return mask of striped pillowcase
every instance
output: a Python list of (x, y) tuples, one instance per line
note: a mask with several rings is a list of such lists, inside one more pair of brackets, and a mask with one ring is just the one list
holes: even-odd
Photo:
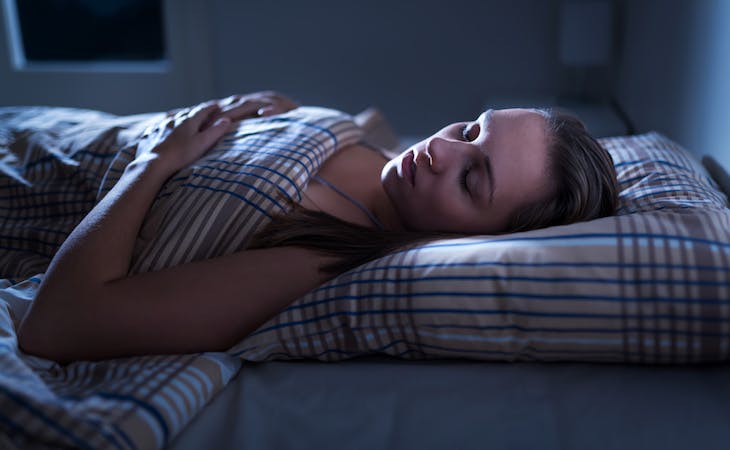
[(697, 160), (677, 144), (655, 131), (640, 136), (607, 138), (601, 140), (602, 145), (610, 151), (614, 159), (621, 190), (618, 214), (627, 214), (637, 212), (651, 211), (666, 208), (724, 208), (728, 200)]
[[(620, 215), (585, 223), (496, 237), (488, 236), (441, 241), (387, 256), (344, 274), (305, 296), (231, 350), (234, 355), (251, 360), (310, 358), (336, 360), (376, 352), (407, 358), (457, 357), (509, 360), (567, 360), (677, 362), (725, 359), (728, 351), (729, 308), (730, 216), (725, 197), (697, 162), (676, 144), (655, 132), (639, 136), (611, 138), (601, 141), (614, 157), (622, 189)], [(362, 132), (345, 113), (319, 108), (300, 108), (285, 115), (243, 122), (203, 159), (167, 182), (146, 219), (135, 250), (133, 272), (147, 271), (245, 249), (249, 235), (267, 223), (270, 214), (286, 210), (288, 200), (298, 201), (303, 187), (331, 153), (362, 138)], [(102, 194), (113, 185), (133, 155), (133, 141), (112, 160), (98, 190)]]
[(439, 241), (384, 257), (342, 275), (300, 299), (231, 350), (232, 354), (251, 361), (306, 358), (334, 361), (374, 353), (410, 359), (433, 358), (463, 358), (493, 360), (513, 360), (673, 363), (726, 360), (730, 349), (730, 213), (726, 206), (727, 199), (699, 165), (679, 146), (656, 132), (638, 136), (610, 138), (601, 142), (614, 156), (621, 187), (620, 215), (582, 223), (495, 237), (485, 236)]

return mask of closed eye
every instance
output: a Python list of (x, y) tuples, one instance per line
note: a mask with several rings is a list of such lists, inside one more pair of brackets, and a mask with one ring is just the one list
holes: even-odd
[(465, 169), (461, 172), (459, 180), (462, 190), (466, 192), (467, 194), (471, 195), (471, 191), (469, 189), (468, 182), (468, 178), (467, 178), (471, 170), (471, 165), (469, 165), (464, 168)]

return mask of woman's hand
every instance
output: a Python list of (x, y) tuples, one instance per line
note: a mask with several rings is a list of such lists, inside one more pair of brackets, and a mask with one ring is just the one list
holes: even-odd
[[(282, 94), (272, 91), (262, 91), (245, 95), (234, 95), (221, 99), (208, 101), (204, 104), (216, 104), (220, 107), (219, 117), (227, 117), (232, 121), (238, 121), (246, 119), (261, 117), (265, 117), (290, 111), (300, 106), (297, 103)], [(167, 112), (167, 118), (174, 117), (182, 113), (189, 112), (193, 107), (186, 107), (173, 110)]]
[(272, 91), (263, 91), (242, 96), (240, 95), (234, 95), (218, 101), (217, 103), (221, 108), (222, 116), (227, 117), (232, 121), (235, 121), (258, 117), (265, 117), (277, 114), (285, 113), (298, 107), (297, 103), (282, 94)]
[(190, 109), (184, 109), (169, 117), (157, 126), (146, 131), (138, 145), (135, 159), (136, 165), (152, 162), (162, 166), (171, 174), (191, 164), (201, 157), (227, 132), (232, 119), (222, 114), (221, 108), (217, 102), (206, 102)]

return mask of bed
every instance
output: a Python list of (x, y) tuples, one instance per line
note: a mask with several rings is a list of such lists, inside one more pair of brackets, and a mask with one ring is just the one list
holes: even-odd
[[(368, 448), (482, 448), (486, 445), (520, 448), (685, 448), (692, 443), (715, 449), (728, 440), (730, 415), (726, 410), (730, 316), (730, 213), (726, 196), (698, 161), (670, 139), (656, 133), (602, 139), (614, 158), (622, 189), (619, 215), (584, 223), (501, 236), (483, 236), (437, 241), (365, 264), (312, 291), (225, 353), (150, 356), (61, 366), (19, 352), (14, 335), (55, 249), (87, 209), (109, 190), (133, 156), (136, 139), (165, 115), (160, 113), (121, 117), (94, 111), (30, 107), (0, 109), (2, 227), (0, 269), (0, 429), (5, 447), (156, 448), (294, 448), (309, 447)], [(300, 108), (284, 115), (242, 122), (202, 160), (167, 181), (146, 218), (135, 251), (134, 273), (245, 249), (247, 236), (298, 196), (323, 159), (344, 145), (371, 137), (368, 126), (343, 113), (323, 108)], [(188, 220), (193, 211), (211, 220)]]

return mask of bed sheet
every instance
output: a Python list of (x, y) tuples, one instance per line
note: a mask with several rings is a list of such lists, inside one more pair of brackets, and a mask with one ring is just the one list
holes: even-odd
[[(40, 213), (31, 211), (36, 222), (25, 228), (8, 223), (4, 233), (6, 250), (26, 249), (18, 259), (4, 258), (4, 277), (12, 277), (0, 283), (0, 431), (20, 435), (18, 442), (97, 448), (162, 448), (237, 371), (242, 359), (319, 357), (318, 348), (308, 342), (327, 344), (326, 358), (340, 359), (384, 349), (400, 352), (390, 342), (380, 345), (381, 336), (371, 334), (355, 320), (329, 328), (336, 337), (343, 336), (340, 346), (331, 347), (319, 324), (313, 323), (309, 328), (301, 326), (304, 322), (290, 320), (303, 308), (295, 304), (282, 317), (287, 328), (270, 327), (247, 341), (240, 352), (234, 349), (230, 354), (209, 354), (123, 359), (96, 363), (82, 362), (62, 367), (39, 365), (18, 351), (14, 331), (42, 278), (42, 273), (56, 248), (74, 225), (105, 192), (134, 153), (134, 140), (153, 122), (160, 121), (160, 113), (122, 118), (91, 111), (33, 108), (0, 109), (0, 169), (17, 177), (17, 182), (3, 186), (7, 199), (24, 187), (19, 185), (47, 181), (32, 176), (47, 173), (60, 175), (60, 184), (54, 184), (62, 198), (60, 202), (49, 202), (39, 195), (28, 196), (42, 205)], [(306, 121), (298, 124), (299, 129), (317, 130), (308, 135), (312, 140), (294, 139), (302, 145), (332, 150), (359, 131), (349, 120), (339, 121), (340, 113), (331, 116), (338, 125), (321, 127)], [(711, 320), (722, 319), (721, 330), (709, 329), (709, 337), (720, 341), (722, 345), (693, 345), (694, 357), (716, 357), (720, 348), (723, 359), (728, 353), (726, 295), (715, 294), (713, 289), (706, 299), (720, 305), (718, 315), (707, 313)], [(716, 278), (690, 280), (690, 284), (727, 289), (729, 246), (726, 227), (718, 231), (718, 244), (708, 250), (713, 252), (711, 274), (718, 273)], [(328, 304), (344, 306), (333, 314), (319, 310), (320, 301), (306, 306), (316, 314), (346, 318), (359, 316), (348, 307), (370, 304), (366, 302), (352, 302), (342, 297)], [(298, 123), (292, 116), (274, 118), (276, 129), (266, 127), (272, 137), (285, 138), (279, 127), (283, 122)], [(724, 202), (715, 222), (713, 226), (719, 228), (730, 221)], [(399, 426), (386, 403), (378, 411), (387, 411), (382, 426)], [(425, 334), (413, 340), (417, 345), (415, 356), (424, 358), (435, 353), (422, 352)], [(181, 191), (160, 193), (163, 199), (195, 199)], [(241, 142), (223, 142), (221, 151), (236, 150), (249, 151)], [(338, 295), (336, 291), (327, 291), (331, 286), (314, 292), (322, 302)], [(705, 212), (695, 215), (687, 211), (683, 218), (701, 224), (703, 218), (714, 217)], [(243, 124), (235, 136), (258, 141), (258, 137), (247, 131), (248, 124)], [(680, 332), (692, 338), (707, 330), (691, 328)], [(384, 394), (400, 407), (399, 393), (386, 390)], [(627, 342), (651, 346), (655, 340), (629, 338)], [(171, 180), (177, 186), (190, 187), (185, 175)], [(487, 336), (486, 342), (510, 342), (501, 336)], [(308, 397), (306, 393), (294, 402), (284, 404), (300, 407)], [(331, 284), (337, 289), (349, 291), (348, 284), (335, 281)], [(357, 328), (364, 339), (358, 342), (348, 330)], [(312, 428), (312, 423), (291, 432), (293, 436)], [(13, 213), (20, 211), (14, 203), (3, 208)], [(638, 138), (656, 143), (657, 135)], [(444, 280), (431, 277), (439, 288), (444, 286)], [(669, 196), (691, 197), (682, 190)], [(446, 337), (463, 340), (459, 334), (447, 333)], [(382, 387), (389, 387), (387, 375), (383, 375)], [(397, 265), (393, 268), (402, 280), (403, 273)], [(5, 145), (12, 149), (15, 144), (19, 152), (5, 151)], [(386, 325), (392, 316), (380, 315)], [(458, 403), (442, 407), (448, 414), (447, 406), (458, 409)], [(479, 329), (494, 330), (493, 326), (486, 324)], [(692, 201), (709, 202), (703, 198), (688, 198)], [(706, 355), (699, 352), (704, 346), (710, 350)], [(452, 308), (451, 294), (444, 298)], [(365, 286), (360, 279), (353, 279), (355, 284)], [(437, 379), (426, 386), (438, 387)], [(353, 343), (364, 344), (359, 348), (350, 348)], [(471, 342), (476, 342), (470, 331), (467, 335)], [(289, 437), (279, 435), (283, 445)], [(511, 331), (524, 329), (508, 325)], [(207, 177), (217, 184), (220, 178)], [(378, 283), (383, 278), (373, 272)], [(439, 333), (429, 333), (430, 337), (439, 337)], [(16, 236), (19, 229), (27, 234)], [(392, 327), (409, 331), (409, 327)], [(315, 170), (307, 165), (305, 172)], [(183, 209), (168, 208), (178, 213)], [(672, 359), (674, 363), (688, 359)], [(638, 192), (644, 199), (647, 192)], [(347, 383), (342, 390), (352, 388)], [(293, 417), (292, 427), (298, 426)]]
[(675, 367), (561, 363), (489, 363), (454, 361), (405, 361), (367, 359), (335, 363), (295, 362), (246, 363), (239, 374), (169, 447), (173, 450), (244, 448), (248, 450), (316, 448), (361, 449), (483, 449), (488, 448), (539, 449), (665, 449), (726, 449), (730, 438), (730, 384), (730, 364)]

